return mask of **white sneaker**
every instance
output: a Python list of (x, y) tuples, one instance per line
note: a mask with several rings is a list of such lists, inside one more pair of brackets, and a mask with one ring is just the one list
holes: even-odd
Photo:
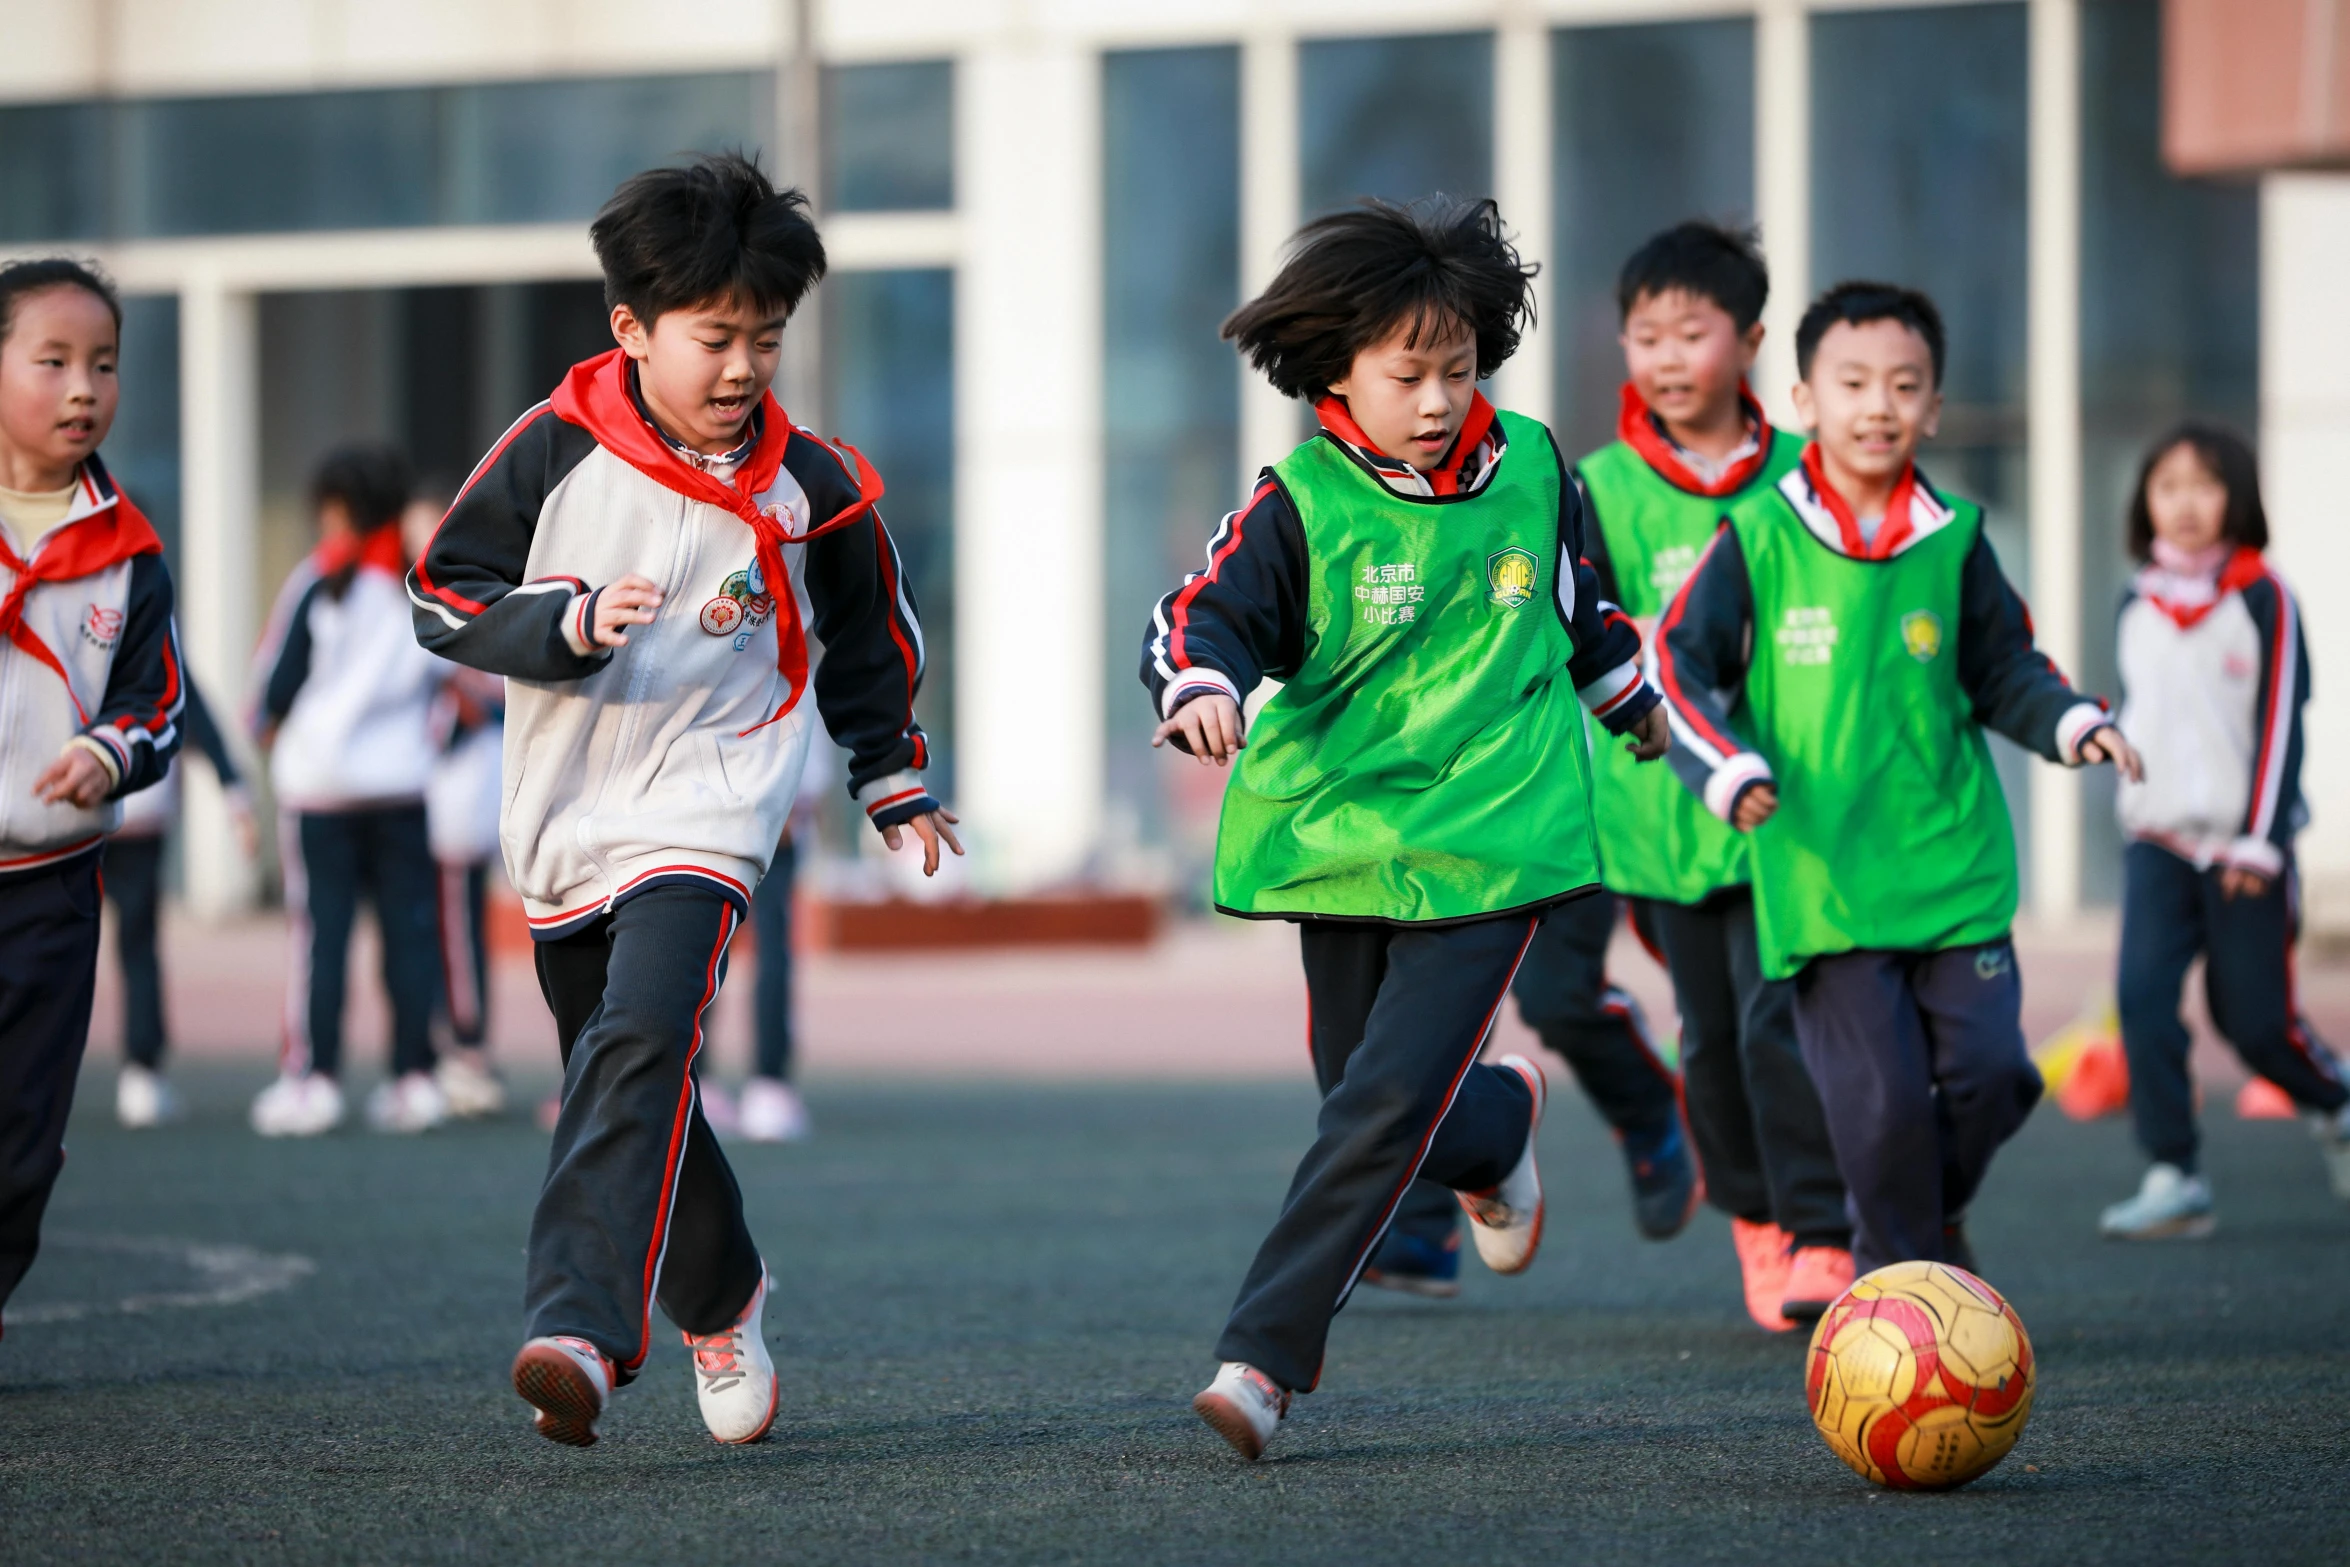
[(320, 1135), (339, 1126), (345, 1114), (344, 1096), (334, 1078), (316, 1073), (282, 1075), (257, 1096), (248, 1115), (254, 1131), (265, 1137), (306, 1137)]
[(179, 1119), (182, 1113), (181, 1101), (171, 1086), (159, 1073), (136, 1063), (125, 1063), (118, 1076), (116, 1102), (117, 1121), (127, 1129), (148, 1129)]
[(417, 1134), (437, 1128), (449, 1118), (449, 1104), (431, 1073), (412, 1072), (377, 1085), (368, 1098), (366, 1114), (370, 1124), (376, 1131), (399, 1134)]
[(1192, 1407), (1198, 1415), (1248, 1461), (1259, 1459), (1289, 1409), (1290, 1395), (1259, 1370), (1243, 1363), (1225, 1362), (1210, 1385), (1194, 1398)]
[(1533, 1262), (1542, 1237), (1545, 1209), (1536, 1163), (1537, 1136), (1546, 1098), (1546, 1080), (1539, 1066), (1519, 1054), (1501, 1056), (1493, 1065), (1519, 1072), (1532, 1092), (1533, 1108), (1526, 1144), (1520, 1160), (1499, 1186), (1483, 1192), (1457, 1192), (1458, 1200), (1473, 1221), (1472, 1232), (1480, 1257), (1495, 1273), (1509, 1275), (1523, 1272)]
[(741, 1124), (739, 1111), (735, 1100), (721, 1084), (702, 1084), (697, 1090), (703, 1116), (713, 1130), (723, 1136), (732, 1136), (737, 1132)]
[(708, 1335), (683, 1334), (683, 1340), (692, 1357), (701, 1416), (714, 1438), (724, 1445), (756, 1443), (768, 1434), (777, 1410), (778, 1380), (763, 1335), (763, 1308), (768, 1286), (763, 1267), (761, 1281), (740, 1316), (727, 1328)]
[(2109, 1239), (2200, 1239), (2209, 1237), (2216, 1227), (2211, 1186), (2201, 1175), (2189, 1175), (2173, 1164), (2158, 1162), (2148, 1167), (2136, 1196), (2105, 1208), (2099, 1222), (2100, 1234)]
[(2313, 1136), (2318, 1140), (2327, 1165), (2332, 1191), (2337, 1198), (2350, 1203), (2350, 1102), (2333, 1113), (2314, 1113), (2308, 1117)]
[(790, 1085), (778, 1079), (758, 1076), (746, 1082), (739, 1103), (739, 1120), (742, 1137), (752, 1142), (787, 1143), (805, 1139), (813, 1128), (803, 1100)]
[(520, 1350), (512, 1367), (512, 1382), (518, 1394), (535, 1409), (534, 1428), (550, 1440), (577, 1447), (591, 1446), (598, 1440), (595, 1426), (609, 1399), (614, 1383), (613, 1364), (585, 1340), (568, 1336), (531, 1338)]
[(484, 1051), (476, 1048), (458, 1048), (443, 1057), (434, 1071), (434, 1079), (445, 1101), (448, 1114), (459, 1119), (492, 1118), (503, 1113), (508, 1099), (505, 1085), (487, 1061)]

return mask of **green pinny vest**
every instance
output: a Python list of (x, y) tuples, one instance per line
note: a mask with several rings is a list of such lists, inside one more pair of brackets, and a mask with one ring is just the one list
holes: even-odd
[(1580, 706), (1566, 668), (1573, 647), (1558, 604), (1560, 467), (1548, 430), (1537, 421), (1501, 412), (1507, 450), (1491, 482), (1471, 495), (1423, 498), (1395, 494), (1326, 436), (1310, 439), (1272, 469), (1301, 520), (1307, 560), (1308, 619), (1302, 665), (1256, 716), (1224, 798), (1215, 865), (1215, 904), (1227, 914), (1412, 923), (1463, 921), (1536, 908), (1593, 888), (1600, 881)]
[(1813, 535), (1777, 486), (1747, 494), (1729, 514), (1751, 576), (1754, 650), (1733, 722), (1772, 765), (1780, 801), (1776, 815), (1750, 836), (1759, 940), (1766, 975), (1789, 978), (1812, 958), (1853, 950), (1933, 951), (1991, 941), (2007, 933), (2019, 899), (2012, 823), (1988, 746), (1957, 673), (1961, 570), (1983, 524), (1979, 507), (1944, 496), (1953, 518), (1886, 561), (1850, 559)]
[[(1655, 684), (1655, 628), (1737, 498), (1767, 488), (1799, 463), (1804, 440), (1789, 432), (1775, 431), (1764, 466), (1737, 496), (1709, 497), (1682, 489), (1660, 474), (1627, 443), (1616, 441), (1585, 458), (1578, 470), (1615, 575), (1619, 605), (1641, 625), (1644, 669)], [(1607, 889), (1624, 895), (1690, 904), (1749, 881), (1746, 838), (1715, 817), (1663, 762), (1639, 763), (1603, 732), (1590, 736), (1595, 774), (1594, 807)]]

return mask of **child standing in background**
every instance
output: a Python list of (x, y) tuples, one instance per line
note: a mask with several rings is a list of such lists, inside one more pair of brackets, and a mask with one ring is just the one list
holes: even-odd
[(380, 1131), (424, 1132), (447, 1118), (428, 1031), (436, 992), (435, 879), (423, 796), (435, 754), (430, 717), (444, 667), (416, 645), (402, 582), (407, 565), (400, 523), (412, 495), (407, 460), (388, 448), (358, 446), (334, 452), (321, 463), (310, 489), (322, 541), (281, 590), (260, 657), (257, 737), (271, 749), (271, 776), (280, 813), (284, 879), (292, 946), (281, 1075), (252, 1104), (251, 1123), (263, 1136), (313, 1136), (339, 1126), (346, 1106), (339, 1082), (349, 946), (362, 894), (375, 905), (393, 1021), (391, 1077), (369, 1098), (368, 1118)]
[(2125, 594), (2119, 622), (2119, 663), (2126, 694), (2121, 723), (2147, 758), (2144, 781), (2124, 781), (2117, 801), (2127, 845), (2118, 1003), (2137, 1135), (2151, 1162), (2136, 1195), (2103, 1211), (2101, 1233), (2119, 1239), (2209, 1236), (2214, 1226), (2212, 1187), (2199, 1166), (2187, 1030), (2178, 1013), (2185, 973), (2201, 954), (2212, 1021), (2248, 1064), (2308, 1113), (2324, 1150), (2336, 1194), (2350, 1201), (2350, 1098), (2341, 1065), (2300, 1014), (2292, 963), (2300, 912), (2292, 840), (2309, 815), (2299, 786), (2309, 674), (2296, 598), (2261, 557), (2269, 536), (2252, 449), (2230, 431), (2190, 422), (2167, 434), (2149, 453), (2131, 503), (2126, 542), (2142, 566)]

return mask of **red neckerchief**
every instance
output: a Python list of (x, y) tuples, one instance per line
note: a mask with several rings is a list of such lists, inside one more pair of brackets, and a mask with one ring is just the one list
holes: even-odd
[[(88, 723), (87, 715), (72, 690), (71, 679), (60, 658), (23, 619), (23, 606), (34, 586), (63, 582), (91, 575), (139, 555), (162, 553), (162, 544), (149, 521), (117, 490), (109, 503), (52, 531), (37, 544), (30, 561), (18, 555), (4, 533), (0, 533), (0, 565), (14, 573), (14, 581), (0, 602), (0, 636), (51, 670), (65, 683), (79, 722)], [(93, 496), (101, 492), (86, 470), (76, 477)]]
[(399, 526), (395, 523), (382, 526), (361, 538), (346, 534), (323, 540), (313, 554), (313, 564), (322, 576), (332, 576), (347, 568), (369, 568), (400, 578), (405, 576), (409, 566)]
[[(1480, 391), (1475, 393), (1461, 430), (1438, 468), (1422, 471), (1435, 495), (1458, 495), (1463, 465), (1484, 441), (1494, 421), (1495, 411)], [(1314, 403), (1314, 410), (1325, 431), (1376, 458), (1404, 466), (1404, 461), (1384, 452), (1361, 429), (1344, 400), (1331, 393)]]
[(1907, 463), (1890, 497), (1873, 543), (1865, 540), (1849, 502), (1829, 484), (1825, 474), (1816, 439), (1804, 447), (1801, 462), (1816, 496), (1838, 526), (1845, 554), (1854, 559), (1886, 560), (1913, 535), (1912, 514), (1917, 484), (1915, 462)]
[(1626, 380), (1621, 390), (1617, 436), (1674, 487), (1709, 498), (1727, 497), (1743, 489), (1761, 472), (1769, 458), (1774, 432), (1762, 407), (1742, 380), (1737, 396), (1756, 444), (1756, 450), (1732, 464), (1714, 481), (1703, 480), (1685, 463), (1681, 448), (1668, 437), (1632, 382)]
[(753, 530), (760, 573), (778, 608), (778, 669), (788, 680), (787, 696), (777, 711), (754, 729), (779, 719), (796, 705), (807, 683), (807, 660), (797, 604), (782, 563), (781, 548), (845, 527), (870, 511), (884, 493), (884, 484), (860, 452), (845, 442), (826, 443), (851, 464), (858, 483), (859, 497), (836, 515), (800, 533), (791, 533), (778, 505), (762, 510), (754, 500), (773, 486), (793, 431), (791, 420), (771, 393), (762, 394), (762, 426), (757, 443), (727, 482), (683, 459), (639, 412), (629, 386), (629, 359), (618, 348), (573, 367), (550, 400), (555, 416), (588, 430), (604, 448), (672, 491), (731, 512)]
[(2143, 596), (2159, 611), (2172, 620), (2183, 630), (2191, 629), (2212, 612), (2232, 592), (2240, 591), (2265, 575), (2266, 567), (2261, 552), (2240, 545), (2230, 556), (2218, 575), (2215, 593), (2209, 601), (2196, 604), (2183, 604), (2149, 592)]

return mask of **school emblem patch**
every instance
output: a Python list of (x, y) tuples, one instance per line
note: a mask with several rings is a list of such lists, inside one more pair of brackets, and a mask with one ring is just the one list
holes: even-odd
[(1487, 559), (1488, 601), (1504, 608), (1516, 608), (1533, 598), (1538, 577), (1538, 563), (1533, 554), (1521, 548), (1512, 547), (1496, 553)]
[(125, 620), (125, 611), (100, 606), (94, 603), (87, 606), (81, 629), (84, 636), (100, 648), (111, 648), (119, 636)]
[(738, 652), (747, 645), (750, 634), (758, 630), (774, 612), (774, 599), (767, 591), (761, 569), (755, 560), (747, 569), (732, 573), (722, 582), (719, 595), (707, 602), (700, 611), (699, 622), (706, 634), (723, 637), (733, 635)]
[(1905, 649), (1916, 660), (1922, 663), (1933, 661), (1941, 649), (1943, 636), (1941, 621), (1932, 612), (1920, 610), (1905, 615), (1900, 624)]

